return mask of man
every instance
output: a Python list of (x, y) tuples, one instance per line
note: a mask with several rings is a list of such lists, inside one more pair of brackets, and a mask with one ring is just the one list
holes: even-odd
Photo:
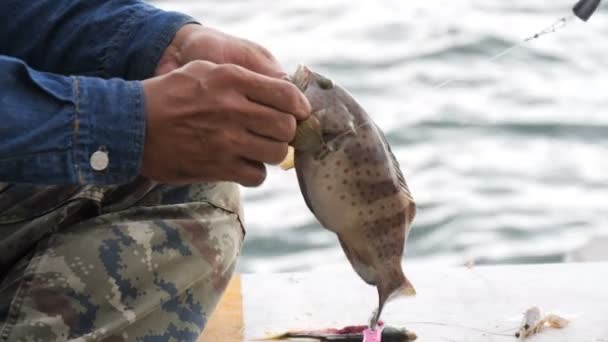
[(244, 234), (237, 182), (246, 186), (258, 186), (265, 178), (265, 165), (281, 162), (295, 133), (296, 122), (309, 116), (310, 106), (301, 93), (284, 78), (283, 71), (270, 53), (259, 45), (207, 28), (184, 14), (162, 11), (138, 0), (41, 0), (29, 2), (6, 0), (0, 2), (0, 251), (0, 341), (59, 341), (64, 340), (147, 341), (193, 341), (199, 335), (233, 272)]

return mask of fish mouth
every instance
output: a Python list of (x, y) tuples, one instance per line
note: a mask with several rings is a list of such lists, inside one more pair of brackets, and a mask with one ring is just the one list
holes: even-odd
[(296, 72), (290, 77), (290, 81), (301, 91), (303, 92), (306, 90), (311, 79), (312, 72), (309, 68), (304, 65), (298, 65)]

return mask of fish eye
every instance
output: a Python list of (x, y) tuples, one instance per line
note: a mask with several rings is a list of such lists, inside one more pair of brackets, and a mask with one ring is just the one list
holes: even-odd
[(322, 89), (326, 90), (331, 89), (335, 86), (334, 85), (333, 81), (327, 78), (319, 78), (317, 81), (318, 86)]

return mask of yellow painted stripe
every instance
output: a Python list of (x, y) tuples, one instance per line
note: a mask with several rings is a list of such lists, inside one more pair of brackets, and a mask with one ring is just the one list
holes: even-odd
[(243, 316), (243, 305), (241, 287), (241, 279), (239, 275), (235, 275), (230, 281), (224, 294), (220, 300), (216, 309), (209, 320), (203, 333), (198, 340), (198, 342), (217, 342), (221, 341), (230, 342), (243, 342), (244, 325)]

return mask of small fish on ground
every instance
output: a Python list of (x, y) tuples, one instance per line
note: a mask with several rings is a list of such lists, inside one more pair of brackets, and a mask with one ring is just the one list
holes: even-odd
[(328, 78), (301, 65), (290, 79), (306, 96), (312, 106), (312, 115), (306, 121), (299, 123), (295, 140), (291, 143), (295, 151), (289, 155), (294, 158), (293, 163), (289, 158), (282, 164), (284, 168), (295, 167), (301, 192), (308, 207), (323, 227), (335, 233), (347, 258), (358, 275), (367, 283), (376, 287), (378, 292), (378, 305), (370, 322), (370, 327), (374, 329), (386, 302), (395, 296), (416, 294), (414, 288), (404, 275), (401, 264), (406, 240), (416, 213), (416, 205), (398, 163), (383, 133), (366, 112), (346, 90)]
[[(350, 326), (340, 329), (329, 329), (306, 331), (293, 331), (282, 334), (261, 339), (266, 341), (273, 340), (299, 339), (316, 340), (324, 342), (364, 342), (363, 335), (368, 326)], [(404, 328), (397, 328), (388, 326), (383, 328), (382, 327), (381, 342), (409, 342), (414, 341), (418, 338), (416, 334)], [(378, 326), (382, 326), (380, 322)]]
[(543, 315), (539, 307), (530, 307), (525, 313), (519, 330), (514, 335), (522, 341), (532, 335), (539, 333), (547, 324), (552, 328), (563, 328), (567, 326), (569, 322), (567, 319), (554, 314)]

